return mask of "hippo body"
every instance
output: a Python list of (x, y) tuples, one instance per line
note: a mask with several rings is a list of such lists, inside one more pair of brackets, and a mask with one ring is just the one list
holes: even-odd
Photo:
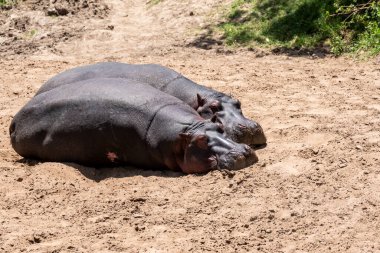
[(203, 118), (208, 119), (216, 115), (224, 127), (226, 135), (234, 141), (251, 145), (261, 145), (266, 143), (266, 139), (262, 127), (256, 122), (245, 118), (242, 113), (240, 102), (225, 94), (203, 86), (192, 81), (175, 71), (157, 64), (144, 64), (138, 65), (113, 62), (106, 62), (74, 68), (63, 72), (55, 76), (49, 80), (38, 90), (37, 95), (63, 85), (79, 81), (96, 78), (123, 78), (148, 84), (153, 87), (178, 98), (196, 110)]
[(95, 166), (111, 166), (126, 164), (154, 169), (168, 168), (174, 170), (181, 170), (186, 173), (206, 172), (213, 169), (223, 168), (238, 169), (248, 166), (257, 161), (257, 157), (252, 149), (245, 145), (236, 143), (224, 137), (223, 131), (218, 124), (202, 118), (189, 106), (178, 99), (148, 85), (131, 80), (114, 78), (98, 78), (76, 82), (58, 87), (35, 96), (16, 114), (10, 126), (11, 142), (17, 153), (28, 158), (35, 158), (47, 161), (66, 162), (75, 162), (81, 164)]

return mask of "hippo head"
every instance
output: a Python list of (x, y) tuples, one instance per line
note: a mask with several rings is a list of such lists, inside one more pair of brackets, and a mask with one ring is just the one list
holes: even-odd
[(205, 98), (197, 94), (198, 106), (197, 111), (204, 119), (210, 119), (214, 122), (220, 122), (224, 127), (225, 134), (235, 142), (258, 146), (261, 145), (266, 144), (266, 138), (262, 128), (257, 122), (245, 118), (242, 113), (240, 101), (224, 95), (219, 98)]
[(244, 144), (240, 144), (228, 139), (224, 135), (222, 126), (207, 120), (200, 126), (180, 134), (181, 143), (183, 152), (183, 160), (180, 164), (182, 171), (186, 173), (202, 173), (217, 169), (232, 169), (237, 170), (249, 166), (258, 161), (258, 159), (254, 151), (248, 146)]

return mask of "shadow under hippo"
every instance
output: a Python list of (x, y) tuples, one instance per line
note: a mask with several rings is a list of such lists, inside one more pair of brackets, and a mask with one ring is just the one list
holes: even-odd
[(172, 69), (156, 64), (144, 64), (138, 65), (113, 62), (107, 62), (84, 66), (67, 70), (51, 78), (37, 91), (37, 95), (64, 85), (93, 78), (120, 78), (132, 80), (148, 84), (153, 87), (178, 98), (196, 110), (200, 116), (206, 119), (210, 119), (216, 116), (218, 121), (222, 123), (227, 137), (239, 143), (244, 143), (253, 146), (262, 146), (266, 144), (266, 137), (262, 128), (258, 123), (244, 117), (241, 108), (241, 103), (237, 100), (225, 94), (195, 83)]
[(180, 100), (146, 84), (126, 79), (114, 78), (100, 78), (86, 80), (61, 86), (39, 94), (31, 99), (14, 117), (10, 127), (11, 143), (16, 152), (25, 158), (38, 159), (45, 161), (70, 162), (92, 166), (116, 166), (124, 164), (153, 169), (167, 169), (189, 173), (202, 173), (217, 169), (239, 169), (249, 166), (258, 161), (256, 154), (248, 145), (236, 143), (225, 137), (223, 128), (220, 123), (201, 118), (195, 110)]

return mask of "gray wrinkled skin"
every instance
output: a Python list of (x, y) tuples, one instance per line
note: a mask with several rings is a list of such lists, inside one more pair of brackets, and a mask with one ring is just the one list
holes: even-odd
[(148, 85), (125, 79), (109, 78), (99, 78), (82, 81), (60, 86), (35, 96), (14, 116), (10, 127), (11, 143), (16, 152), (24, 157), (59, 162), (75, 162), (81, 164), (95, 166), (114, 166), (124, 164), (139, 166), (152, 169), (165, 169), (180, 170), (186, 173), (201, 173), (216, 169), (239, 169), (249, 166), (258, 160), (253, 150), (246, 145), (237, 143), (225, 137), (222, 127), (217, 123), (202, 119), (194, 109), (180, 100)]
[(239, 143), (244, 143), (250, 145), (261, 145), (266, 143), (266, 138), (262, 127), (256, 122), (249, 119), (245, 118), (241, 110), (241, 106), (239, 101), (225, 94), (203, 86), (192, 81), (173, 70), (156, 64), (146, 64), (138, 65), (113, 62), (106, 62), (74, 68), (61, 73), (48, 80), (38, 91), (37, 95), (60, 86), (79, 81), (96, 78), (123, 78), (148, 84), (153, 87), (178, 98), (194, 108), (204, 119), (210, 119), (216, 115), (217, 119), (212, 120), (222, 122), (227, 137)]

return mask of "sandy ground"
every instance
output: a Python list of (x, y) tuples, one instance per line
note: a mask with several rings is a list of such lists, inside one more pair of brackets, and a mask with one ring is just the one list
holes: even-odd
[[(97, 0), (68, 1), (67, 10), (65, 15), (46, 15), (55, 6), (47, 1), (26, 0), (18, 7), (0, 12), (0, 252), (268, 252), (380, 252), (380, 64), (378, 60), (363, 62), (321, 55), (276, 55), (259, 50), (232, 50), (211, 42), (205, 50), (192, 45), (199, 45), (199, 33), (229, 1), (165, 0), (156, 5), (137, 0), (124, 1), (116, 0), (106, 1), (107, 5)], [(23, 159), (12, 150), (9, 141), (8, 128), (13, 115), (31, 98), (43, 82), (62, 70), (84, 64), (110, 60), (132, 63), (157, 63), (173, 68), (195, 81), (233, 95), (241, 100), (245, 115), (260, 122), (265, 130), (269, 141), (266, 148), (257, 151), (260, 161), (251, 167), (229, 174), (217, 171), (202, 175), (188, 175), (167, 171), (153, 171), (127, 167), (99, 170), (74, 164), (44, 163)]]

